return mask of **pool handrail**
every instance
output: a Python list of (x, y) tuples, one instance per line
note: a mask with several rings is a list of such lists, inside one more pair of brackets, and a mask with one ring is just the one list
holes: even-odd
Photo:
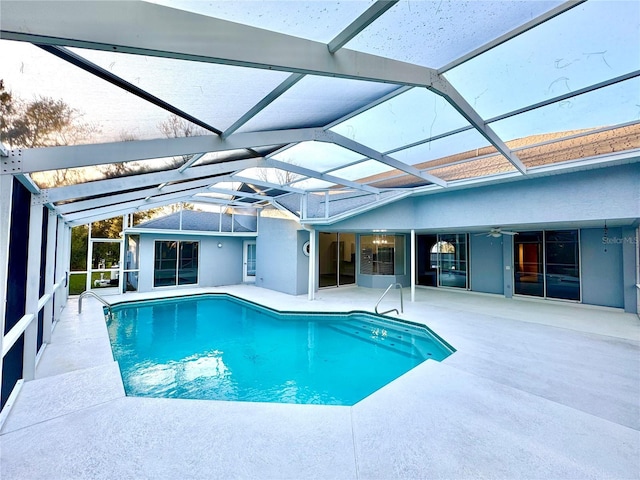
[(111, 310), (111, 305), (98, 294), (91, 290), (86, 290), (79, 295), (78, 302), (78, 313), (82, 313), (82, 301), (85, 296), (91, 296), (95, 298), (105, 306), (107, 307), (110, 317), (112, 313)]
[[(375, 313), (382, 315), (395, 311), (398, 315), (403, 312), (403, 300), (402, 285), (399, 283), (392, 283), (387, 288), (378, 301), (375, 306)], [(387, 311), (383, 312), (378, 312), (378, 307), (380, 303), (385, 296), (391, 288), (400, 286), (400, 312), (396, 309), (391, 309)]]

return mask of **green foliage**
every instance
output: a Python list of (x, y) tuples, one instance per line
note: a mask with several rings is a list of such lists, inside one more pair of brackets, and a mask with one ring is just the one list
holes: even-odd
[(70, 261), (71, 271), (81, 271), (86, 270), (86, 263), (88, 244), (88, 226), (85, 225), (72, 228), (71, 235), (71, 256)]
[(71, 274), (69, 277), (69, 295), (78, 295), (86, 290), (86, 274)]
[[(89, 230), (87, 225), (72, 227), (71, 236), (71, 255), (70, 259), (71, 271), (87, 271), (88, 234)], [(120, 240), (120, 234), (123, 229), (122, 216), (92, 223), (91, 228), (91, 232), (92, 238), (102, 238)], [(118, 263), (120, 258), (119, 245), (111, 242), (104, 243), (100, 242), (93, 242), (92, 268), (96, 269), (101, 258), (105, 260), (108, 268), (112, 265)], [(134, 224), (138, 224), (151, 218), (158, 213), (159, 209), (154, 209), (146, 211), (134, 213)]]

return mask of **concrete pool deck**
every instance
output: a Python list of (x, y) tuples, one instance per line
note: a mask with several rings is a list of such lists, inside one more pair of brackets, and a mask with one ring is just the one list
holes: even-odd
[[(100, 303), (88, 297), (79, 316), (76, 299), (71, 298), (39, 362), (35, 381), (25, 382), (0, 432), (0, 478), (30, 479), (105, 478), (208, 478), (335, 478), (340, 479), (439, 478), (576, 478), (640, 479), (640, 321), (637, 316), (610, 309), (555, 302), (525, 300), (434, 289), (417, 289), (415, 302), (410, 302), (405, 288), (405, 313), (400, 317), (426, 324), (458, 350), (441, 363), (427, 361), (352, 407), (139, 398), (125, 397), (117, 365), (113, 360)], [(314, 302), (249, 285), (212, 288), (205, 291), (226, 292), (282, 310), (372, 310), (382, 291), (353, 287), (320, 291)], [(157, 293), (106, 297), (111, 301), (168, 295)], [(381, 309), (395, 308), (398, 292), (390, 292)], [(181, 294), (204, 290), (180, 290)]]

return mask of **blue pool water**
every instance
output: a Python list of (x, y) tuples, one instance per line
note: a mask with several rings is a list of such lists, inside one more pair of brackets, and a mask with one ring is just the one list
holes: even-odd
[(452, 353), (453, 349), (426, 328), (362, 312), (344, 314), (280, 313), (228, 295), (205, 295), (160, 301), (135, 302), (113, 307), (113, 316), (108, 325), (114, 356), (119, 363), (127, 395), (134, 396), (316, 404), (353, 405), (425, 360), (441, 360)]

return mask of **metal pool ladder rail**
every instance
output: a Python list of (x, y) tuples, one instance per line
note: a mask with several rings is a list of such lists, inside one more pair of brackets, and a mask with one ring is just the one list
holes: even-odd
[(90, 290), (86, 290), (79, 295), (78, 302), (78, 313), (82, 313), (82, 301), (85, 296), (91, 296), (95, 298), (99, 301), (105, 306), (106, 306), (108, 310), (108, 315), (110, 319), (112, 313), (110, 304), (100, 296), (96, 293)]
[[(375, 306), (375, 310), (376, 314), (386, 314), (394, 311), (398, 314), (403, 313), (403, 300), (402, 285), (399, 283), (392, 283), (385, 291), (379, 299)], [(380, 303), (385, 296), (389, 291), (392, 287), (400, 287), (400, 312), (396, 309), (391, 309), (387, 311), (383, 312), (378, 312), (378, 307)]]

